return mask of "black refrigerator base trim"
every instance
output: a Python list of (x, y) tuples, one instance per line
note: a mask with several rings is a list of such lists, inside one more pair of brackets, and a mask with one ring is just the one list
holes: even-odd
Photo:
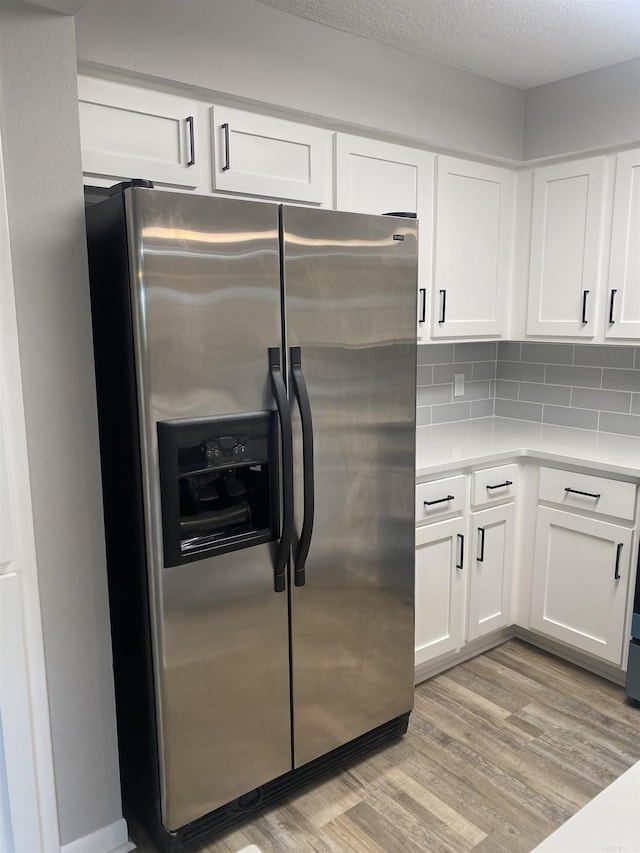
[(179, 853), (192, 850), (229, 828), (252, 817), (267, 807), (274, 804), (329, 773), (355, 761), (369, 753), (406, 734), (410, 711), (308, 763), (281, 776), (192, 822), (172, 834), (159, 826), (161, 837), (156, 839), (164, 853)]

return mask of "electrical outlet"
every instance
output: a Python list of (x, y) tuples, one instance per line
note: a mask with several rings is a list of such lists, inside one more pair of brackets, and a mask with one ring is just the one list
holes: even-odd
[(456, 397), (464, 395), (464, 387), (465, 373), (454, 374), (454, 396)]

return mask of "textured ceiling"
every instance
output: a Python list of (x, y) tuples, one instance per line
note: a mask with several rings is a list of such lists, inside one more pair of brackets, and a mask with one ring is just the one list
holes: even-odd
[(623, 61), (640, 55), (640, 0), (257, 0), (264, 4), (322, 24), (380, 42), (429, 59), (524, 89)]

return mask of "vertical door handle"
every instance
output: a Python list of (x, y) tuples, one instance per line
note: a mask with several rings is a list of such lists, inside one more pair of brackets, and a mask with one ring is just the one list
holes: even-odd
[(299, 407), (301, 419), (303, 452), (303, 489), (304, 509), (303, 522), (300, 537), (294, 555), (294, 581), (296, 586), (303, 586), (305, 582), (305, 565), (309, 550), (312, 535), (314, 519), (314, 469), (313, 446), (313, 426), (310, 402), (301, 364), (301, 347), (291, 347), (290, 352), (292, 383), (293, 391)]
[(186, 165), (189, 167), (194, 166), (196, 162), (195, 157), (195, 150), (194, 127), (194, 117), (189, 115), (186, 119), (187, 124), (189, 133), (189, 143), (190, 157)]
[(421, 307), (419, 317), (419, 323), (425, 323), (426, 319), (426, 288), (420, 288), (419, 290), (421, 303), (420, 301)]
[(222, 167), (222, 171), (226, 171), (230, 169), (230, 131), (228, 122), (221, 125), (224, 135), (224, 141), (225, 161)]
[(441, 308), (440, 317), (438, 321), (440, 325), (445, 322), (446, 312), (446, 290), (441, 290), (439, 291), (441, 298)]
[(464, 562), (464, 534), (457, 534), (457, 536), (459, 547), (459, 563), (456, 563), (456, 568), (462, 571)]
[(615, 296), (617, 292), (617, 289), (612, 289), (610, 295), (609, 317), (608, 320), (609, 324), (614, 324), (615, 321), (614, 316), (614, 308)]
[(293, 529), (293, 458), (291, 413), (285, 385), (280, 364), (280, 350), (278, 346), (268, 349), (270, 374), (272, 391), (276, 402), (280, 425), (282, 452), (282, 503), (283, 515), (281, 535), (274, 561), (274, 588), (276, 592), (283, 592), (286, 587), (286, 568), (292, 541)]
[(581, 323), (586, 325), (588, 321), (587, 316), (587, 300), (590, 290), (583, 290), (582, 308)]
[(477, 562), (484, 562), (485, 544), (485, 528), (478, 527), (478, 532), (480, 536), (480, 555), (476, 558)]
[(620, 543), (617, 545), (616, 556), (614, 574), (614, 580), (620, 580), (621, 576), (619, 572), (621, 552), (623, 547), (623, 543)]

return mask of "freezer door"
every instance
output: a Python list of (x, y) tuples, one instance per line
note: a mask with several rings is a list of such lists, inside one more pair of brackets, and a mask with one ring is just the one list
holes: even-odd
[[(417, 223), (412, 220), (287, 207), (282, 209), (284, 237), (284, 279), (288, 357), (296, 367), (290, 382), (306, 386), (312, 423), (313, 475), (307, 463), (307, 521), (311, 507), (309, 478), (313, 476), (313, 526), (304, 575), (304, 585), (292, 587), (292, 651), (294, 762), (297, 767), (413, 708), (415, 419), (416, 356), (415, 310), (417, 281)], [(294, 451), (296, 531), (301, 536), (305, 513), (302, 432), (298, 406), (294, 414)], [(302, 573), (295, 571), (297, 583), (302, 583)], [(305, 435), (309, 451), (309, 423)]]
[[(201, 553), (186, 562), (164, 559), (158, 463), (158, 422), (179, 446), (185, 435), (194, 446), (181, 454), (185, 466), (200, 441), (204, 442), (203, 459), (221, 435), (218, 420), (210, 430), (198, 420), (234, 415), (229, 431), (244, 429), (248, 412), (264, 430), (275, 404), (270, 382), (269, 349), (282, 344), (277, 206), (144, 189), (126, 190), (140, 425), (147, 548), (159, 742), (161, 805), (164, 825), (171, 831), (291, 769), (288, 608), (287, 592), (274, 592), (274, 561), (277, 539), (208, 556)], [(199, 485), (202, 499), (214, 497), (214, 485), (205, 477)], [(226, 479), (240, 489), (244, 477), (230, 475)]]

